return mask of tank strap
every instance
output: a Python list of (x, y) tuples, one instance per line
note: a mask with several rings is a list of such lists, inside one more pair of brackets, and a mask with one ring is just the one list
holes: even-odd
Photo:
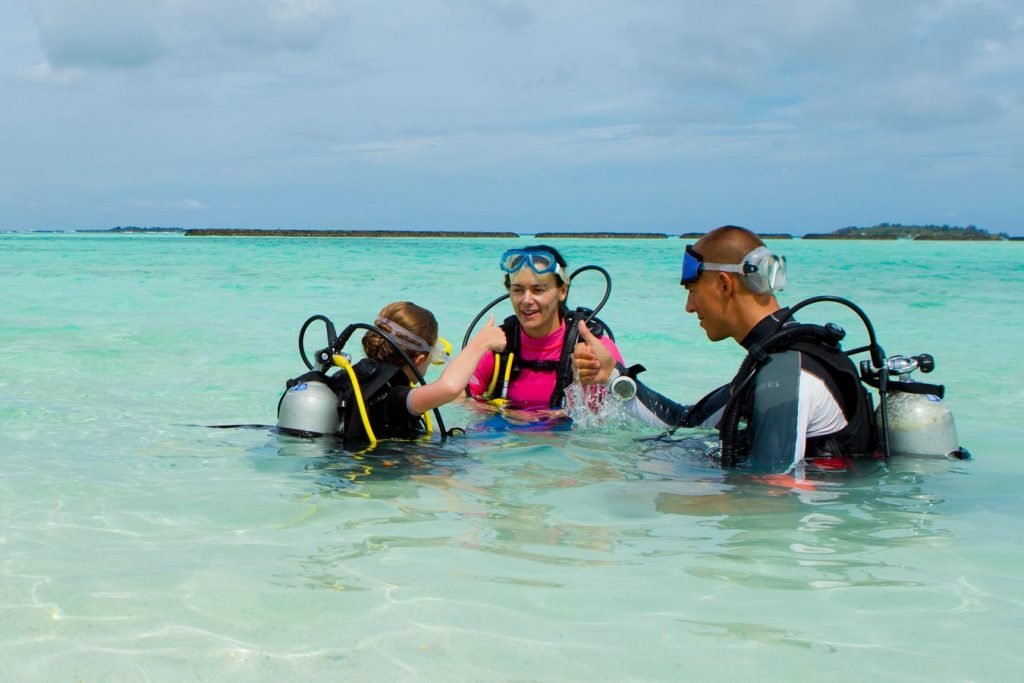
[[(939, 398), (944, 398), (944, 393), (945, 389), (944, 385), (939, 385), (912, 381), (908, 382), (898, 381), (889, 381), (887, 385), (889, 390), (899, 392), (922, 395), (933, 395)], [(877, 378), (865, 378), (861, 380), (866, 384), (875, 388), (879, 388), (879, 383)]]
[(371, 359), (365, 358), (356, 363), (353, 367), (360, 381), (361, 388), (364, 394), (364, 401), (375, 395), (383, 388), (390, 383), (394, 377), (402, 372), (401, 368), (396, 366)]
[(322, 372), (317, 370), (312, 370), (295, 378), (289, 379), (286, 382), (285, 393), (284, 391), (278, 401), (277, 412), (280, 415), (281, 405), (288, 390), (303, 383), (312, 381), (326, 384), (333, 389), (330, 378)]
[(553, 371), (559, 369), (559, 361), (555, 360), (532, 360), (518, 359), (518, 361), (515, 365), (516, 369), (527, 369), (539, 371)]
[(329, 384), (329, 377), (322, 372), (317, 370), (312, 370), (298, 377), (290, 379), (286, 381), (286, 390), (305, 382), (315, 381)]
[[(369, 411), (371, 400), (402, 371), (399, 367), (364, 357), (352, 366), (359, 380), (363, 400)], [(364, 437), (362, 424), (359, 418), (355, 418), (357, 407), (350, 378), (346, 372), (341, 371), (329, 377), (329, 384), (339, 397), (339, 411), (343, 426), (345, 438)]]

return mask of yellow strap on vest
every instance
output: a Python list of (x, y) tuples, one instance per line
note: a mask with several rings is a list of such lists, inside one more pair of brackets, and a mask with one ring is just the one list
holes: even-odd
[(371, 426), (366, 410), (360, 386), (355, 372), (349, 360), (339, 354), (334, 354), (332, 360), (334, 364), (345, 369), (349, 377), (353, 387), (359, 413), (368, 438), (372, 448), (377, 444), (377, 440)]
[[(432, 421), (430, 415), (431, 411), (427, 410), (421, 417), (425, 423), (426, 433), (428, 434), (432, 433), (433, 429)], [(410, 387), (414, 389), (417, 385), (417, 382), (410, 381)]]

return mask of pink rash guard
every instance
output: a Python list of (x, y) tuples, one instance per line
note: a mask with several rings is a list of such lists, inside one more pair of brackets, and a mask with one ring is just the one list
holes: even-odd
[[(508, 388), (507, 397), (515, 408), (531, 409), (548, 408), (556, 380), (556, 372), (552, 370), (538, 370), (523, 368), (511, 381)], [(559, 359), (565, 334), (565, 321), (563, 320), (557, 330), (546, 336), (539, 338), (530, 338), (520, 328), (520, 352), (523, 360), (555, 361)], [(469, 383), (470, 392), (474, 396), (481, 396), (486, 391), (494, 374), (495, 354), (487, 354), (481, 359)], [(621, 355), (613, 341), (606, 335), (599, 338), (618, 363), (623, 361)]]

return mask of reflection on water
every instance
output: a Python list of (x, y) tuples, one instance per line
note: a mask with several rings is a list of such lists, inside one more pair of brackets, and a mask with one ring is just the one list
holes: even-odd
[[(471, 435), (446, 442), (381, 442), (373, 451), (349, 452), (337, 444), (281, 437), (276, 454), (301, 462), (301, 474), (314, 477), (320, 499), (341, 496), (372, 500), (365, 513), (348, 507), (344, 528), (360, 532), (319, 547), (317, 558), (306, 558), (307, 578), (318, 585), (355, 586), (352, 577), (342, 578), (336, 567), (357, 558), (431, 548), (453, 552), (483, 553), (552, 566), (594, 567), (639, 564), (655, 557), (682, 556), (679, 570), (693, 577), (764, 589), (801, 590), (862, 586), (920, 586), (920, 580), (908, 569), (900, 548), (945, 547), (955, 540), (941, 512), (944, 501), (926, 488), (928, 475), (916, 464), (797, 481), (788, 477), (760, 477), (720, 470), (708, 455), (712, 442), (696, 434), (666, 441), (626, 434), (515, 432)], [(536, 580), (512, 575), (499, 579), (512, 582)]]
[(661, 490), (654, 497), (655, 508), (662, 513), (701, 519), (701, 524), (722, 532), (713, 547), (704, 549), (685, 570), (696, 576), (763, 588), (798, 590), (858, 586), (917, 586), (921, 583), (908, 568), (903, 554), (898, 552), (899, 563), (890, 560), (900, 548), (945, 547), (953, 544), (954, 536), (941, 513), (942, 500), (926, 491), (922, 475), (879, 468), (876, 472), (821, 480), (792, 481), (728, 474), (699, 494)]
[[(277, 444), (276, 455), (300, 463), (304, 471), (316, 475), (316, 481), (323, 489), (322, 493), (363, 493), (362, 485), (372, 481), (407, 480), (415, 476), (452, 476), (455, 469), (467, 464), (466, 450), (452, 440), (441, 443), (424, 440), (407, 441), (383, 440), (372, 448), (347, 446), (340, 438), (330, 437), (306, 438), (276, 433)], [(382, 493), (378, 489), (374, 495)]]

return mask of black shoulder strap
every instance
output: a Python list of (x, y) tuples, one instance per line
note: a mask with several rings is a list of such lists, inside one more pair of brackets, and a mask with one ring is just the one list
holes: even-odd
[(360, 387), (365, 400), (375, 395), (385, 386), (390, 383), (395, 376), (402, 373), (402, 369), (396, 366), (371, 359), (365, 358), (356, 363), (353, 367), (360, 382)]
[(329, 384), (329, 378), (322, 372), (318, 370), (312, 370), (292, 379), (286, 380), (286, 390), (305, 382), (311, 381), (315, 381)]
[(829, 377), (823, 379), (831, 391), (834, 386), (840, 391), (837, 397), (848, 425), (832, 436), (842, 445), (842, 451), (848, 454), (862, 454), (872, 452), (878, 444), (878, 433), (875, 425), (871, 400), (853, 361), (840, 348), (804, 343), (794, 344), (793, 349), (812, 357), (828, 371)]
[(513, 361), (513, 366), (510, 380), (516, 375), (519, 369), (520, 357), (520, 325), (518, 319), (514, 315), (506, 318), (499, 326), (505, 334), (507, 343), (504, 351), (500, 353), (495, 353), (495, 359), (497, 378), (492, 394), (488, 398), (499, 398), (503, 391), (505, 382), (504, 373), (504, 368), (511, 354)]
[[(586, 319), (591, 313), (590, 309), (578, 308), (565, 314), (565, 322), (566, 328), (560, 356), (556, 370), (556, 380), (549, 404), (550, 408), (560, 408), (564, 402), (564, 391), (574, 380), (574, 370), (572, 356), (575, 346), (579, 339), (578, 321)], [(602, 321), (595, 317), (588, 320), (588, 328), (596, 337), (604, 337), (606, 327)]]
[(564, 391), (567, 386), (572, 383), (573, 378), (572, 353), (579, 336), (576, 324), (576, 312), (567, 312), (564, 319), (565, 329), (561, 351), (555, 371), (556, 375), (554, 387), (549, 400), (549, 407), (553, 409), (562, 407), (564, 400)]

